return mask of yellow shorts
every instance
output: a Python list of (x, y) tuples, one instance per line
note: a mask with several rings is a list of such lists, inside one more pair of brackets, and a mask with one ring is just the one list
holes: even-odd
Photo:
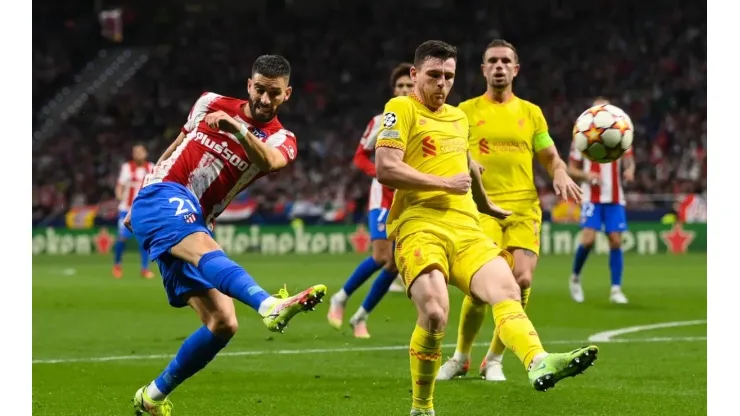
[(501, 247), (511, 251), (512, 248), (520, 248), (530, 250), (539, 256), (540, 244), (540, 237), (542, 218), (542, 214), (539, 202), (526, 202), (518, 201), (514, 203), (502, 203), (498, 205), (503, 208), (512, 211), (512, 215), (503, 220), (496, 219), (487, 215), (480, 215), (481, 226), (486, 235)]
[(395, 258), (397, 266), (406, 286), (408, 295), (411, 285), (418, 276), (435, 268), (443, 273), (448, 283), (457, 287), (467, 295), (470, 295), (470, 284), (475, 273), (484, 265), (499, 256), (504, 257), (513, 268), (513, 258), (511, 254), (497, 246), (480, 228), (473, 228), (427, 220), (407, 220), (399, 228), (396, 240)]

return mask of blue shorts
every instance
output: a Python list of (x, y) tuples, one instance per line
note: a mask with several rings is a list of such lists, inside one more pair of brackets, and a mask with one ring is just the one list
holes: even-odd
[(612, 203), (607, 203), (603, 204), (599, 203), (584, 202), (581, 208), (581, 228), (590, 228), (599, 231), (603, 231), (607, 234), (617, 232), (621, 233), (627, 231), (626, 215), (626, 211), (623, 205)]
[(132, 237), (133, 233), (127, 229), (124, 225), (124, 220), (128, 212), (124, 210), (120, 210), (118, 220), (118, 239), (128, 239)]
[(368, 216), (368, 226), (370, 234), (371, 241), (380, 240), (387, 240), (386, 226), (386, 222), (388, 211), (388, 209), (384, 208), (377, 208), (369, 211)]
[(161, 182), (142, 188), (133, 202), (131, 220), (134, 235), (148, 253), (151, 260), (155, 260), (159, 267), (170, 304), (176, 307), (187, 306), (182, 298), (183, 294), (196, 290), (206, 290), (214, 287), (205, 280), (196, 267), (170, 255), (170, 249), (190, 234), (201, 232), (214, 236), (206, 225), (197, 198), (185, 186), (170, 182)]

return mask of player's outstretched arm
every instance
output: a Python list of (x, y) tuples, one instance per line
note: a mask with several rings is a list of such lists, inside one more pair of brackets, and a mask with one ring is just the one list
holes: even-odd
[(205, 116), (205, 122), (210, 126), (233, 134), (237, 138), (244, 149), (250, 161), (256, 165), (262, 172), (269, 172), (281, 169), (287, 165), (288, 161), (281, 151), (266, 144), (247, 130), (245, 126), (234, 119), (223, 111), (216, 111)]
[(475, 162), (470, 153), (470, 152), (467, 153), (470, 175), (472, 180), (471, 187), (472, 195), (478, 209), (481, 213), (502, 219), (511, 215), (511, 212), (503, 209), (491, 202), (486, 193), (483, 184), (481, 175), (483, 170), (479, 164)]
[(425, 191), (445, 191), (456, 194), (465, 194), (470, 190), (471, 180), (470, 175), (466, 173), (447, 178), (429, 174), (422, 173), (403, 162), (403, 150), (390, 147), (378, 147), (376, 150), (376, 168), (377, 180), (382, 184), (395, 189)]
[(583, 192), (579, 186), (574, 182), (568, 174), (568, 169), (566, 164), (560, 157), (554, 143), (543, 148), (536, 153), (538, 159), (542, 166), (546, 168), (548, 172), (553, 179), (553, 185), (556, 195), (560, 196), (565, 200), (573, 199), (575, 203), (580, 203), (583, 196)]

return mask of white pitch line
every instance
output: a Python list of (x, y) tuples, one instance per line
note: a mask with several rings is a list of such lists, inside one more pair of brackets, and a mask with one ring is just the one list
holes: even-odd
[[(227, 351), (219, 353), (219, 357), (230, 356), (290, 355), (321, 354), (356, 352), (370, 352), (408, 350), (408, 345), (396, 345), (394, 346), (355, 347), (314, 349), (267, 350)], [(138, 355), (116, 356), (69, 358), (45, 359), (32, 360), (32, 364), (90, 363), (116, 361), (146, 360), (170, 359), (175, 356), (171, 354), (151, 354), (149, 355)], [(707, 337), (662, 337), (658, 338), (627, 339), (617, 340), (606, 340), (601, 342), (624, 343), (655, 342), (684, 342), (705, 341)], [(545, 342), (545, 345), (560, 344), (587, 344), (589, 340), (554, 340)], [(444, 344), (442, 348), (454, 348), (456, 344)], [(474, 346), (487, 346), (491, 343), (475, 343)]]
[(614, 337), (626, 334), (651, 330), (656, 329), (697, 325), (706, 324), (707, 320), (692, 320), (690, 321), (685, 321), (669, 322), (646, 325), (634, 326), (616, 329), (615, 330), (605, 331), (592, 335), (588, 338), (589, 342), (609, 342), (611, 341), (624, 342), (624, 340), (612, 340)]

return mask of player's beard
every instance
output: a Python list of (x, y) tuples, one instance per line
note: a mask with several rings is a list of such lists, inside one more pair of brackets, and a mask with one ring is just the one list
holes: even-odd
[[(276, 113), (266, 106), (258, 106), (257, 100), (250, 100), (249, 105), (250, 110), (252, 118), (258, 121), (263, 122), (267, 122), (274, 118), (275, 114)], [(263, 109), (263, 110), (267, 108), (268, 112), (262, 112), (258, 111), (258, 108)]]
[(440, 107), (446, 102), (447, 95), (444, 90), (440, 90), (436, 88), (432, 89), (434, 90), (429, 91), (425, 91), (425, 96), (427, 105), (435, 108), (435, 109)]

